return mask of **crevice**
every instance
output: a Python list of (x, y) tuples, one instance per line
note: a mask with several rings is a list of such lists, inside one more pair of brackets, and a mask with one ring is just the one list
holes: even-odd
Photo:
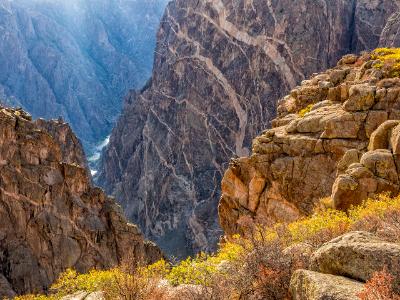
[(354, 52), (356, 47), (355, 47), (356, 31), (356, 14), (357, 4), (357, 0), (353, 0), (352, 6), (352, 10), (351, 21), (349, 27), (350, 36), (348, 48), (348, 52), (350, 53)]

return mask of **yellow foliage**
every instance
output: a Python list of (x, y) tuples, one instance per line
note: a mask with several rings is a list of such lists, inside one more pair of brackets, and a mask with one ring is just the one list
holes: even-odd
[(188, 258), (172, 268), (170, 272), (165, 278), (173, 285), (186, 284), (193, 284), (208, 285), (208, 281), (213, 275), (218, 274), (223, 276), (225, 272), (223, 264), (229, 264), (229, 262), (237, 259), (244, 249), (240, 243), (229, 242), (220, 246), (219, 250), (216, 254), (212, 255), (201, 253), (194, 258)]
[(308, 106), (298, 112), (298, 116), (302, 118), (308, 113), (311, 111), (314, 105), (315, 104), (309, 104)]
[(54, 296), (36, 295), (29, 294), (31, 295), (18, 296), (13, 299), (15, 300), (57, 300), (59, 299)]
[(116, 279), (127, 274), (123, 274), (120, 269), (114, 268), (116, 269), (106, 270), (107, 271), (92, 270), (86, 274), (78, 274), (75, 270), (69, 269), (62, 273), (57, 281), (52, 285), (51, 290), (55, 291), (57, 296), (63, 296), (74, 293), (78, 291), (94, 292), (97, 291), (102, 290), (104, 286), (111, 286), (115, 285)]
[(329, 229), (330, 230), (334, 230), (338, 228), (348, 228), (352, 223), (349, 217), (343, 212), (335, 210), (330, 209), (328, 210), (317, 214), (312, 217), (292, 223), (288, 225), (288, 229), (290, 233), (292, 239), (291, 243), (297, 243), (305, 241), (323, 230)]
[(380, 217), (383, 217), (385, 212), (392, 209), (400, 209), (400, 196), (395, 197), (391, 197), (387, 194), (382, 194), (373, 199), (369, 199), (365, 201), (361, 206), (354, 207), (349, 211), (349, 215), (352, 221), (355, 222), (372, 215)]
[[(171, 266), (168, 262), (161, 260), (152, 265), (139, 268), (134, 275), (126, 273), (122, 267), (105, 271), (93, 270), (86, 274), (79, 274), (75, 271), (70, 269), (64, 272), (50, 289), (54, 292), (51, 296), (31, 295), (15, 298), (19, 300), (57, 300), (68, 294), (72, 294), (78, 291), (85, 291), (89, 292), (102, 291), (106, 293), (108, 299), (118, 298), (122, 291), (129, 290), (147, 289), (147, 294), (152, 294), (155, 285), (149, 285), (149, 282), (157, 283), (159, 279), (167, 279), (171, 285), (188, 284), (196, 284), (207, 286), (212, 283), (212, 277), (227, 278), (232, 272), (229, 268), (230, 264), (240, 262), (246, 254), (251, 252), (251, 247), (254, 243), (241, 236), (235, 236), (231, 241), (220, 245), (218, 252), (214, 254), (201, 253), (194, 258), (187, 258), (175, 266)], [(319, 236), (325, 231), (330, 231), (334, 236), (353, 229), (352, 225), (372, 215), (381, 218), (385, 218), (385, 212), (395, 209), (400, 211), (400, 196), (394, 197), (384, 194), (378, 196), (374, 199), (368, 199), (360, 206), (351, 208), (347, 213), (331, 209), (318, 212), (312, 216), (289, 224), (278, 224), (273, 227), (263, 228), (259, 227), (257, 232), (262, 232), (251, 237), (260, 242), (267, 242), (277, 240), (283, 245), (291, 245), (297, 243), (311, 241), (315, 236)], [(281, 228), (286, 228), (285, 235), (281, 233)]]
[(389, 75), (393, 77), (397, 77), (400, 76), (400, 48), (376, 48), (372, 53), (372, 59), (379, 60), (379, 62), (374, 65), (375, 68), (379, 68), (380, 69), (385, 68), (389, 70)]

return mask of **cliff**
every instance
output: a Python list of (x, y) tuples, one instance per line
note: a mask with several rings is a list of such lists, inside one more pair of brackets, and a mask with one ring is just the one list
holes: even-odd
[(400, 12), (397, 12), (392, 15), (389, 19), (382, 33), (380, 41), (380, 45), (390, 47), (399, 47), (400, 45), (400, 34), (398, 28), (399, 30), (400, 22)]
[(2, 66), (0, 76), (0, 99), (2, 103), (11, 106), (21, 106), (36, 118), (41, 117), (47, 119), (63, 117), (72, 127), (88, 150), (104, 139), (110, 132), (122, 107), (122, 97), (132, 88), (140, 88), (150, 78), (157, 27), (167, 0), (137, 1), (111, 1), (73, 0), (69, 1), (59, 0), (52, 1), (34, 0), (0, 0), (0, 65)]
[(109, 146), (103, 156), (99, 182), (110, 193), (117, 196), (129, 217), (142, 227), (147, 237), (154, 240), (170, 254), (184, 256), (202, 250), (213, 250), (221, 233), (217, 218), (217, 205), (220, 194), (220, 181), (231, 157), (249, 155), (252, 138), (270, 126), (271, 121), (276, 115), (276, 101), (307, 76), (317, 71), (332, 66), (343, 54), (377, 46), (380, 34), (388, 18), (397, 7), (396, 1), (285, 1), (213, 1), (175, 0), (168, 5), (159, 30), (153, 78), (141, 92), (133, 92), (127, 97), (125, 108), (111, 137)]
[[(45, 291), (61, 272), (68, 268), (74, 268), (82, 273), (94, 268), (109, 268), (121, 263), (124, 259), (133, 258), (137, 261), (151, 262), (160, 258), (162, 254), (157, 247), (145, 240), (137, 227), (127, 222), (122, 212), (113, 199), (108, 198), (100, 189), (92, 186), (87, 171), (83, 166), (82, 151), (75, 136), (70, 140), (71, 131), (68, 125), (54, 121), (47, 123), (42, 120), (32, 122), (30, 116), (23, 111), (1, 107), (0, 114), (0, 297), (23, 293)], [(67, 140), (63, 147), (59, 143)]]

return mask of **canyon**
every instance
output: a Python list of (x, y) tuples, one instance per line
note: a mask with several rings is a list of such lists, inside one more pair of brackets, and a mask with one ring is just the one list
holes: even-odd
[(39, 0), (0, 0), (0, 63), (2, 67), (0, 74), (0, 100), (3, 105), (19, 106), (30, 112), (34, 118), (42, 117), (48, 119), (62, 117), (70, 124), (77, 135), (82, 141), (87, 153), (91, 155), (95, 147), (108, 136), (122, 107), (122, 98), (129, 90), (142, 87), (150, 76), (156, 39), (156, 32), (167, 0), (129, 1), (57, 0), (53, 1)]
[[(124, 110), (110, 137), (110, 143), (103, 154), (97, 182), (118, 199), (128, 217), (142, 228), (145, 236), (154, 241), (170, 256), (183, 257), (202, 251), (214, 251), (222, 232), (218, 219), (217, 208), (221, 194), (221, 182), (230, 158), (250, 156), (252, 139), (270, 126), (277, 113), (277, 101), (313, 73), (332, 67), (344, 54), (372, 49), (378, 46), (380, 40), (384, 43), (396, 40), (396, 17), (392, 16), (399, 8), (399, 3), (393, 0), (359, 1), (280, 1), (174, 0), (167, 7), (159, 30), (152, 80), (140, 91), (133, 91), (126, 97)], [(223, 218), (223, 229), (236, 226), (236, 219), (228, 226), (231, 217)], [(311, 93), (306, 97), (320, 96)]]

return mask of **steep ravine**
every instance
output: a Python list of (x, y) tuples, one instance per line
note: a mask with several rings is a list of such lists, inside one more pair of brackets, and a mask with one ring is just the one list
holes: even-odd
[(168, 254), (180, 257), (202, 250), (213, 250), (221, 233), (217, 216), (217, 206), (220, 195), (220, 182), (231, 157), (249, 155), (252, 139), (269, 126), (276, 115), (277, 100), (311, 74), (334, 65), (343, 54), (376, 47), (382, 30), (389, 16), (399, 8), (395, 0), (369, 1), (274, 1), (266, 0), (240, 1), (175, 0), (169, 4), (164, 15), (159, 32), (152, 79), (142, 91), (130, 93), (126, 98), (124, 111), (111, 135), (110, 143), (102, 157), (102, 166), (98, 181), (110, 193), (117, 197), (131, 220), (139, 224), (147, 237), (157, 242)]

